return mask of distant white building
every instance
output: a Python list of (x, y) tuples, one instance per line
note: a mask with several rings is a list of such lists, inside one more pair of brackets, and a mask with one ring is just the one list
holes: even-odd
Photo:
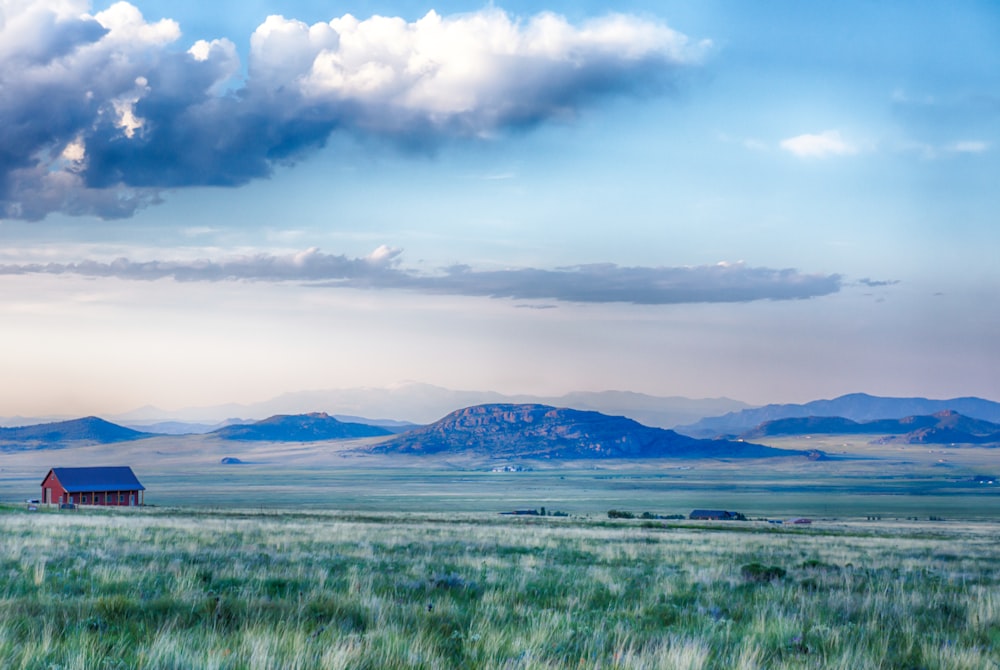
[(523, 472), (530, 469), (522, 466), (516, 465), (505, 465), (503, 466), (497, 466), (492, 468), (491, 472), (496, 473), (500, 473)]

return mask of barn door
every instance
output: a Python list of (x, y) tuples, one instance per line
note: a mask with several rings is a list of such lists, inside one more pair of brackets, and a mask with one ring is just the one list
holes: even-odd
[(52, 492), (50, 488), (46, 488), (45, 490), (44, 488), (44, 503), (47, 504), (51, 504), (51, 492)]
[(129, 507), (134, 506), (134, 494), (130, 494), (129, 497)]

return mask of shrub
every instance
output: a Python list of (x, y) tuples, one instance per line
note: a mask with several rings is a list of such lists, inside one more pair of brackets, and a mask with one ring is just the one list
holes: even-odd
[(785, 570), (778, 566), (766, 566), (756, 562), (741, 566), (740, 570), (743, 578), (746, 582), (758, 583), (769, 582), (784, 578), (786, 574)]
[(634, 519), (635, 515), (630, 512), (622, 510), (617, 510), (613, 509), (608, 511), (608, 517), (611, 519)]

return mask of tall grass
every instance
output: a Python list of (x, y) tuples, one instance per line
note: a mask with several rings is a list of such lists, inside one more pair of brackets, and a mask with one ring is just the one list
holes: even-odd
[(862, 524), (790, 530), (749, 523), (695, 525), (603, 520), (395, 514), (286, 513), (282, 514), (106, 511), (80, 514), (26, 513), (9, 509), (0, 511), (0, 663), (3, 668), (727, 668), (987, 668), (1000, 666), (1000, 593), (995, 524)]

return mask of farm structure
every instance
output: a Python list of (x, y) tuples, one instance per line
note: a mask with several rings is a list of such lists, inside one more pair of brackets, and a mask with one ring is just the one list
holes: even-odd
[(696, 509), (691, 512), (689, 516), (690, 520), (738, 520), (743, 516), (739, 513), (722, 510), (714, 510)]
[(64, 467), (52, 468), (42, 482), (42, 502), (46, 504), (75, 505), (126, 506), (130, 507), (144, 504), (144, 494), (145, 488), (136, 477), (130, 467), (124, 466), (114, 467)]

